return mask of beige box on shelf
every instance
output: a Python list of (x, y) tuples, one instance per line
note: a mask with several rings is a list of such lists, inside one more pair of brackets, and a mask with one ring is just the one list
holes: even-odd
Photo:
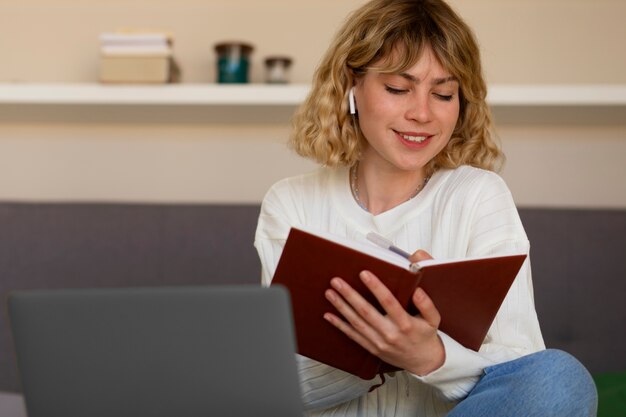
[(170, 81), (171, 57), (168, 53), (167, 55), (102, 55), (100, 61), (100, 81), (103, 83), (166, 83)]
[(173, 59), (173, 42), (172, 35), (164, 32), (142, 31), (131, 31), (125, 30), (116, 32), (106, 32), (100, 34), (100, 71), (99, 78), (102, 83), (165, 83), (175, 81), (176, 66)]

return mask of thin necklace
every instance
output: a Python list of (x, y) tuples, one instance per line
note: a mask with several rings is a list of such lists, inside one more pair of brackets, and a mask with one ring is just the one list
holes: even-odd
[[(352, 194), (355, 200), (360, 207), (364, 210), (369, 213), (369, 209), (360, 199), (359, 195), (358, 182), (358, 168), (359, 164), (357, 160), (357, 162), (350, 170), (350, 185)], [(409, 201), (417, 196), (424, 188), (430, 179), (430, 175), (424, 178), (421, 184), (419, 184), (414, 192), (409, 197), (405, 202)]]

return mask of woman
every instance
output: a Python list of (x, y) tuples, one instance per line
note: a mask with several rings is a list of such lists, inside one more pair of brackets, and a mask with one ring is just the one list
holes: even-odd
[[(314, 173), (280, 181), (271, 188), (263, 201), (255, 242), (263, 267), (263, 283), (269, 286), (290, 226), (306, 226), (360, 240), (371, 230), (391, 239), (398, 246), (414, 250), (413, 260), (431, 257), (454, 258), (528, 252), (529, 244), (508, 188), (495, 172), (503, 157), (494, 139), (477, 44), (469, 27), (441, 0), (375, 0), (354, 11), (336, 37), (315, 74), (312, 91), (295, 117), (291, 144), (300, 155), (316, 160), (323, 166)], [(468, 350), (438, 329), (440, 315), (426, 293), (419, 288), (412, 298), (421, 315), (409, 316), (374, 275), (365, 270), (359, 275), (387, 312), (381, 315), (339, 277), (331, 279), (326, 295), (341, 315), (328, 313), (323, 317), (370, 352), (405, 371), (379, 376), (369, 382), (305, 357), (298, 356), (303, 398), (312, 415), (355, 416), (518, 416), (594, 416), (597, 402), (594, 384), (583, 366), (565, 352), (545, 350), (533, 302), (530, 263), (526, 261), (508, 294), (479, 352)]]

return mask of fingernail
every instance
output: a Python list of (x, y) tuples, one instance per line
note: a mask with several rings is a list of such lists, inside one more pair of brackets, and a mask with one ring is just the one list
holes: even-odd
[(334, 292), (330, 290), (326, 290), (325, 295), (328, 300), (332, 302), (333, 300), (334, 302), (336, 298)]
[(361, 280), (365, 283), (367, 283), (371, 281), (371, 277), (369, 272), (367, 271), (362, 271), (360, 274), (360, 276)]
[(333, 278), (331, 281), (331, 285), (336, 289), (339, 290), (343, 288), (343, 284), (341, 279), (337, 278)]
[(423, 289), (420, 287), (418, 287), (415, 292), (415, 296), (420, 300), (423, 298), (425, 294)]

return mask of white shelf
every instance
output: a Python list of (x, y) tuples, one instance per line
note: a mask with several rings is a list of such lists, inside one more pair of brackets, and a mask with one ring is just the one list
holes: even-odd
[[(302, 102), (309, 90), (309, 86), (304, 84), (282, 85), (251, 84), (241, 85), (199, 84), (129, 85), (76, 84), (0, 83), (0, 104), (30, 104), (131, 105), (297, 105)], [(488, 102), (495, 106), (626, 106), (626, 85), (494, 85), (489, 88)]]
[[(301, 84), (276, 85), (260, 84), (227, 85), (219, 84), (114, 85), (67, 83), (48, 84), (42, 83), (0, 83), (0, 121), (28, 122), (33, 121), (104, 122), (146, 122), (167, 123), (171, 122), (198, 123), (283, 123), (288, 121), (296, 106), (302, 102), (309, 91), (309, 85)], [(492, 85), (489, 89), (488, 101), (493, 109), (497, 123), (615, 123), (624, 124), (626, 119), (626, 85)]]
[(626, 106), (626, 85), (494, 85), (489, 88), (488, 101), (492, 106), (614, 106)]
[(235, 84), (231, 85), (217, 84), (176, 84), (154, 85), (114, 85), (92, 84), (0, 84), (0, 104), (27, 104), (36, 105), (40, 104), (59, 105), (136, 105), (140, 106), (159, 105), (214, 105), (235, 106), (248, 105), (252, 106), (269, 105), (295, 106), (304, 100), (309, 88), (305, 85)]

